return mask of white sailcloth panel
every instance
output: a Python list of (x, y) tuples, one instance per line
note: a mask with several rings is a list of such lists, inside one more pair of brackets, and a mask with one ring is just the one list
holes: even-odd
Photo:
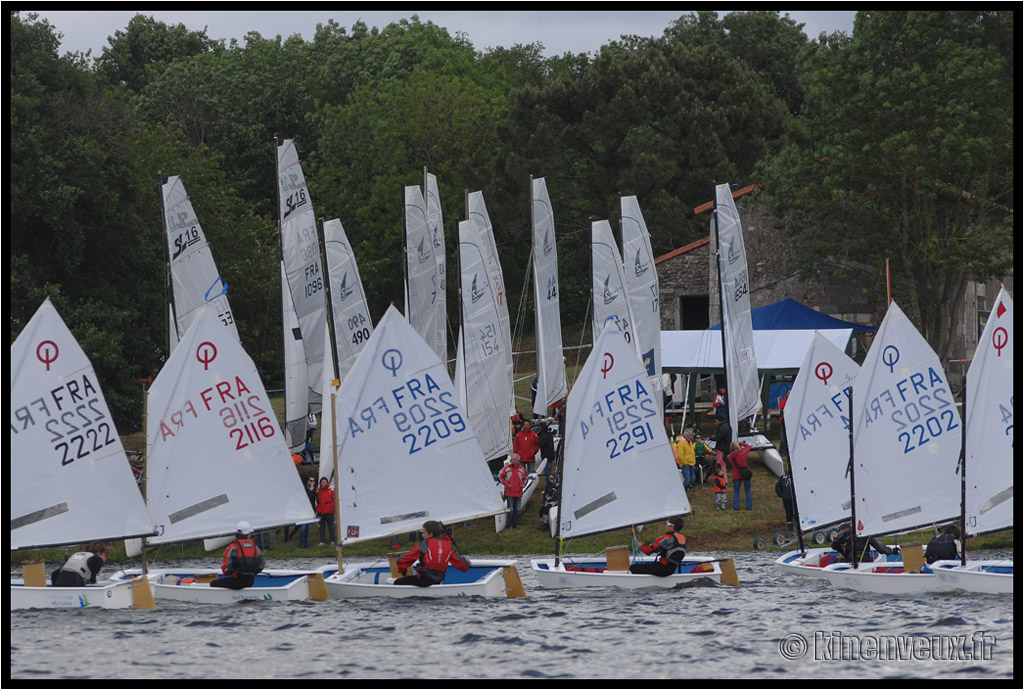
[(631, 306), (637, 347), (652, 383), (652, 390), (659, 390), (661, 386), (661, 327), (659, 282), (649, 235), (636, 196), (620, 198), (624, 274)]
[(689, 513), (690, 507), (663, 426), (657, 401), (648, 388), (646, 370), (633, 349), (611, 324), (600, 335), (568, 399), (561, 511), (561, 536), (570, 538)]
[[(333, 367), (325, 366), (322, 384), (322, 411), (321, 426), (319, 438), (319, 457), (317, 487), (320, 479), (325, 478), (333, 484), (335, 469), (335, 456), (334, 451), (336, 443), (331, 432), (337, 428), (331, 424), (332, 417), (336, 419), (338, 401), (337, 397), (340, 391), (340, 381), (338, 389), (334, 387)], [(325, 351), (330, 352), (330, 334), (325, 331)]]
[(171, 278), (171, 304), (174, 328), (171, 333), (171, 350), (185, 332), (195, 317), (196, 310), (204, 304), (209, 304), (215, 311), (224, 326), (237, 338), (237, 330), (227, 297), (227, 287), (216, 268), (209, 245), (180, 177), (171, 175), (161, 186), (165, 229)]
[(340, 388), (337, 422), (340, 451), (338, 483), (343, 542), (353, 542), (419, 529), (426, 520), (452, 522), (501, 512), (503, 505), (472, 429), (441, 360), (392, 305), (384, 316)]
[(563, 355), (560, 319), (557, 257), (552, 210), (544, 178), (532, 179), (533, 254), (534, 294), (535, 299), (538, 383), (536, 397), (533, 407), (533, 413), (546, 417), (548, 407), (567, 395), (567, 384)]
[(48, 298), (39, 308), (11, 347), (9, 492), (11, 549), (82, 543), (97, 539), (109, 540), (153, 534), (154, 529), (91, 364)]
[[(285, 385), (285, 442), (292, 451), (298, 452), (303, 449), (306, 431), (306, 418), (310, 408), (308, 375), (303, 336), (295, 312), (287, 279), (283, 260), (281, 266), (281, 277), (283, 316), (283, 329)], [(324, 333), (325, 339), (327, 334), (325, 328)]]
[(740, 221), (729, 186), (724, 184), (716, 186), (716, 200), (715, 215), (720, 247), (721, 296), (723, 313), (723, 327), (726, 340), (725, 355), (726, 360), (727, 398), (731, 425), (735, 433), (738, 429), (738, 421), (750, 418), (761, 408), (759, 393), (760, 389), (751, 318), (747, 265)]
[[(514, 391), (514, 367), (511, 326), (504, 280), (491, 222), (488, 215), (482, 192), (473, 192), (468, 195), (468, 217), (476, 222), (476, 226), (481, 235), (481, 243), (487, 265), (487, 271), (491, 278), (497, 298), (497, 306), (506, 362), (509, 389)], [(510, 418), (515, 412), (514, 395), (509, 401), (510, 406), (509, 414)]]
[(436, 319), (440, 330), (439, 335), (438, 352), (443, 361), (447, 361), (447, 327), (446, 256), (443, 217), (436, 175), (425, 172), (424, 189), (429, 231), (438, 273), (437, 283), (439, 294), (434, 306), (437, 311)]
[(419, 186), (406, 186), (404, 211), (405, 225), (405, 258), (406, 316), (409, 322), (442, 361), (448, 356), (445, 347), (444, 326), (439, 320), (438, 301), (443, 299), (429, 226), (425, 202)]
[(961, 420), (942, 367), (935, 353), (894, 301), (890, 306), (862, 366), (854, 391), (853, 402), (856, 514), (858, 535), (893, 533), (954, 518), (960, 513), (960, 480), (956, 472), (961, 446)]
[(607, 323), (611, 322), (630, 346), (636, 348), (632, 311), (630, 307), (621, 258), (608, 220), (592, 221), (592, 296), (593, 308), (592, 331), (595, 342)]
[(846, 390), (853, 386), (859, 373), (859, 366), (824, 336), (816, 332), (788, 397), (784, 412), (787, 438), (801, 529), (808, 531), (850, 518), (850, 491), (846, 472), (849, 460), (849, 407)]
[(505, 343), (501, 333), (500, 316), (494, 283), (489, 274), (485, 248), (477, 222), (470, 220), (459, 222), (459, 265), (461, 281), (461, 300), (462, 322), (459, 347), (462, 358), (460, 374), (465, 393), (460, 399), (468, 412), (470, 424), (476, 433), (484, 458), (488, 459), (509, 453), (512, 444), (509, 410), (514, 395), (507, 375)]
[(238, 521), (246, 520), (257, 530), (315, 519), (311, 507), (254, 364), (237, 340), (227, 335), (210, 309), (202, 310), (149, 390), (147, 426), (147, 500), (159, 533), (150, 543), (166, 543), (234, 533)]
[(314, 411), (319, 413), (321, 393), (319, 385), (324, 364), (323, 332), (326, 327), (326, 301), (319, 242), (314, 210), (293, 139), (285, 140), (277, 148), (281, 244), (287, 279), (296, 316), (303, 338), (307, 366), (308, 400)]
[[(373, 326), (355, 257), (340, 220), (334, 219), (325, 222), (323, 226), (334, 318), (339, 377), (343, 380), (371, 335)], [(333, 367), (325, 367), (325, 379), (334, 378)], [(329, 358), (331, 350), (328, 342), (325, 352)]]
[(1009, 527), (1014, 525), (1013, 500), (1013, 398), (1015, 381), (1014, 374), (1014, 324), (1012, 299), (1003, 287), (995, 301), (967, 375), (966, 442), (966, 533), (979, 534)]

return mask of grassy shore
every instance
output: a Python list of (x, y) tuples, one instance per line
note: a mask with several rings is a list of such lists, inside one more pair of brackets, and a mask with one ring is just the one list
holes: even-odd
[[(689, 551), (696, 553), (715, 551), (752, 551), (756, 537), (765, 537), (770, 543), (774, 534), (787, 531), (783, 506), (774, 491), (776, 476), (751, 453), (753, 511), (743, 510), (744, 500), (740, 500), (741, 510), (732, 512), (732, 486), (729, 480), (727, 512), (714, 509), (714, 491), (710, 480), (692, 487), (688, 494), (693, 513), (686, 518), (684, 531)], [(554, 553), (555, 542), (546, 526), (542, 527), (539, 513), (543, 492), (541, 485), (523, 510), (522, 525), (517, 529), (507, 529), (495, 534), (493, 519), (483, 519), (470, 523), (453, 525), (455, 540), (465, 553), (478, 556), (509, 556)], [(334, 558), (334, 545), (319, 546), (318, 526), (312, 525), (308, 549), (299, 549), (297, 536), (285, 542), (283, 528), (273, 532), (268, 558), (314, 557)], [(626, 529), (574, 539), (563, 548), (566, 553), (598, 553), (611, 546), (631, 544), (631, 529)], [(156, 547), (147, 553), (151, 561), (219, 557), (204, 550), (200, 541)], [(967, 550), (1014, 547), (1012, 529), (968, 541)], [(384, 539), (346, 546), (343, 554), (354, 557), (383, 556), (393, 551)], [(60, 562), (64, 558), (65, 548), (11, 552), (12, 563), (43, 559), (48, 562)], [(664, 521), (638, 526), (640, 540), (649, 543), (662, 533)], [(529, 379), (516, 385), (520, 408), (525, 414), (529, 409)], [(899, 537), (899, 543), (927, 543), (934, 534), (931, 530)], [(126, 561), (135, 565), (139, 559), (126, 559), (122, 543), (113, 544), (109, 562), (114, 564)], [(145, 440), (141, 432), (123, 438), (126, 450), (144, 450)], [(715, 422), (709, 416), (698, 418), (699, 431), (707, 436), (713, 433)], [(765, 429), (765, 435), (778, 445), (779, 428), (777, 423)], [(318, 472), (314, 465), (301, 465), (298, 470), (303, 479)], [(271, 398), (279, 417), (283, 417), (283, 401), (279, 398)], [(408, 535), (399, 537), (401, 550), (409, 549)], [(576, 372), (570, 363), (570, 377)]]

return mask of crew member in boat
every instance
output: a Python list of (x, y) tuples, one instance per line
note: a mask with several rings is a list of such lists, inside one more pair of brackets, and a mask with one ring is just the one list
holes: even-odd
[(870, 553), (869, 548), (874, 550), (878, 554), (890, 555), (899, 552), (898, 547), (889, 547), (881, 543), (874, 537), (857, 537), (854, 541), (851, 537), (852, 533), (849, 524), (844, 524), (839, 530), (830, 547), (840, 554), (840, 559), (852, 563), (852, 554), (851, 545), (855, 545), (858, 563), (874, 560), (875, 554)]
[(82, 587), (88, 584), (95, 584), (97, 575), (106, 561), (110, 548), (103, 542), (95, 541), (88, 544), (86, 550), (74, 553), (51, 575), (51, 584), (56, 587)]
[(630, 572), (636, 574), (648, 574), (663, 577), (673, 574), (686, 555), (685, 544), (686, 540), (681, 531), (684, 525), (683, 517), (677, 517), (668, 518), (665, 533), (649, 545), (645, 544), (640, 544), (640, 550), (647, 555), (656, 554), (657, 558), (653, 562), (635, 563), (630, 566)]
[(240, 521), (236, 527), (235, 540), (226, 547), (223, 557), (222, 566), (222, 571), (225, 576), (212, 581), (209, 586), (233, 589), (237, 590), (253, 585), (257, 574), (263, 570), (264, 560), (260, 550), (252, 538), (253, 530), (248, 521)]
[[(397, 562), (397, 568), (402, 577), (395, 579), (393, 585), (412, 585), (424, 587), (440, 584), (444, 581), (449, 564), (463, 572), (468, 571), (471, 565), (470, 561), (458, 553), (453, 543), (438, 521), (431, 520), (423, 523), (423, 539)], [(416, 573), (411, 575), (406, 574), (417, 561), (419, 561)]]
[(943, 528), (939, 534), (928, 543), (925, 552), (926, 563), (930, 565), (939, 560), (961, 560), (961, 552), (960, 531), (956, 525), (950, 524)]

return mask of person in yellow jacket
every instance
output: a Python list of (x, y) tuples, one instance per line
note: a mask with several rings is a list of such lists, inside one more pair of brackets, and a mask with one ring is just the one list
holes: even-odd
[(692, 431), (688, 428), (684, 433), (676, 437), (674, 446), (676, 452), (677, 464), (682, 472), (684, 487), (688, 489), (694, 484), (694, 469), (696, 461), (695, 450), (691, 439)]

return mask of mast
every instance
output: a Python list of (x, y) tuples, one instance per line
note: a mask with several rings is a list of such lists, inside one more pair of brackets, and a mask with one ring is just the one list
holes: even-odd
[[(328, 338), (330, 345), (330, 351), (332, 371), (331, 394), (331, 422), (333, 475), (335, 498), (335, 519), (336, 535), (340, 539), (336, 544), (337, 560), (339, 572), (343, 572), (342, 559), (342, 551), (340, 543), (341, 520), (339, 494), (338, 459), (336, 415), (336, 405), (337, 391), (340, 384), (340, 376), (334, 315), (332, 289), (330, 282), (330, 270), (325, 270), (324, 275), (325, 295), (326, 299)], [(323, 219), (319, 218), (320, 231), (318, 239), (323, 256), (327, 257), (326, 238), (323, 228)]]
[(789, 487), (792, 498), (793, 506), (794, 523), (796, 528), (801, 555), (805, 555), (806, 551), (800, 522), (799, 511), (796, 492), (793, 482), (792, 462), (789, 451), (788, 440), (785, 423), (785, 415), (784, 410), (780, 411), (781, 435), (781, 439), (780, 443), (784, 445), (786, 460), (786, 472), (789, 479)]
[(854, 459), (854, 436), (853, 429), (854, 425), (853, 402), (853, 387), (847, 388), (847, 396), (850, 418), (849, 433), (849, 450), (850, 456), (847, 471), (850, 481), (851, 509), (851, 529), (850, 540), (851, 562), (854, 569), (858, 566), (857, 559), (856, 539), (857, 535), (856, 523), (856, 499), (855, 482)]
[(964, 376), (963, 399), (963, 409), (961, 429), (961, 450), (958, 467), (961, 481), (961, 506), (960, 517), (961, 539), (961, 565), (965, 568), (967, 564), (966, 545), (967, 536), (966, 513), (966, 442), (967, 412), (967, 376), (965, 372)]
[[(721, 266), (721, 252), (720, 229), (718, 219), (717, 186), (713, 184), (713, 221), (715, 230), (717, 283), (719, 294), (719, 313), (722, 332), (721, 338), (724, 387), (726, 391), (726, 403), (727, 409), (732, 410), (729, 401), (729, 396), (726, 336), (726, 325), (724, 315), (724, 293)], [(732, 429), (733, 440), (738, 439), (738, 429)], [(720, 449), (716, 447), (716, 451), (721, 450), (728, 456), (729, 449)], [(731, 411), (729, 417), (731, 427)]]

